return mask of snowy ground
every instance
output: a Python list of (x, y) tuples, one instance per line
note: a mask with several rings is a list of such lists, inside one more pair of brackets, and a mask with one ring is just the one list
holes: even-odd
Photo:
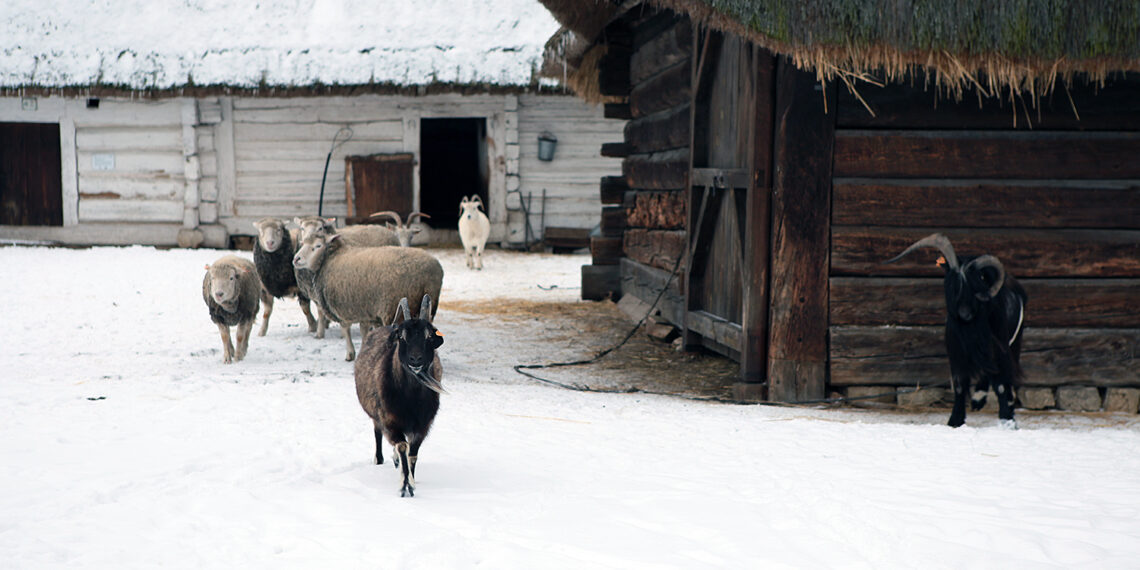
[(1140, 427), (1111, 417), (1023, 415), (1019, 431), (1000, 430), (989, 415), (976, 414), (958, 431), (943, 426), (944, 414), (910, 415), (711, 404), (655, 396), (577, 393), (530, 383), (510, 371), (516, 351), (560, 355), (569, 347), (544, 348), (544, 325), (497, 327), (493, 316), (448, 309), (448, 300), (514, 297), (574, 303), (579, 269), (588, 257), (490, 252), (484, 273), (466, 271), (459, 250), (437, 250), (447, 273), (438, 324), (447, 336), (442, 352), (447, 390), (435, 428), (421, 451), (415, 499), (400, 499), (395, 469), (371, 465), (371, 426), (355, 400), (351, 368), (335, 331), (323, 342), (309, 337), (294, 301), (279, 301), (266, 338), (253, 337), (247, 360), (223, 366), (219, 339), (200, 298), (202, 267), (222, 252), (117, 248), (83, 250), (3, 247), (0, 252), (5, 284), (4, 323), (0, 338), (0, 558), (3, 568), (818, 568), (1135, 568), (1140, 557)]

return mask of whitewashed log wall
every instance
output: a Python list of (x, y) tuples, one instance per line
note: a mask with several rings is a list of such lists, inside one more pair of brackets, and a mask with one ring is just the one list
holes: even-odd
[[(421, 97), (368, 95), (355, 97), (270, 98), (243, 97), (179, 98), (162, 100), (102, 99), (98, 108), (88, 108), (83, 98), (38, 97), (33, 110), (19, 97), (0, 98), (0, 122), (60, 123), (64, 214), (63, 228), (0, 227), (0, 239), (46, 239), (70, 243), (134, 243), (174, 245), (181, 230), (203, 230), (206, 245), (224, 246), (228, 235), (252, 235), (252, 222), (264, 216), (289, 217), (316, 213), (325, 159), (339, 128), (352, 128), (352, 139), (334, 151), (325, 185), (324, 214), (337, 217), (346, 215), (344, 174), (345, 156), (397, 152), (419, 153), (421, 118), (487, 118), (488, 212), (493, 224), (492, 241), (522, 243), (524, 226), (516, 189), (533, 196), (532, 226), (540, 230), (541, 194), (546, 189), (545, 226), (592, 228), (600, 219), (599, 177), (620, 173), (620, 160), (601, 158), (601, 143), (620, 141), (624, 122), (603, 119), (601, 107), (591, 107), (569, 96), (499, 95), (437, 95)], [(537, 136), (547, 130), (560, 138), (554, 162), (537, 160)], [(415, 203), (419, 205), (418, 166)]]
[[(601, 157), (600, 151), (603, 143), (622, 142), (625, 121), (604, 119), (602, 105), (592, 106), (572, 97), (524, 95), (519, 97), (518, 126), (519, 153), (518, 168), (522, 196), (530, 195), (531, 225), (538, 230), (542, 224), (542, 193), (546, 191), (544, 223), (546, 227), (563, 227), (591, 229), (599, 223), (601, 210), (599, 183), (602, 176), (621, 175), (621, 159)], [(538, 136), (545, 131), (558, 137), (554, 159), (548, 162), (538, 159)], [(518, 195), (512, 195), (508, 204), (512, 206)]]

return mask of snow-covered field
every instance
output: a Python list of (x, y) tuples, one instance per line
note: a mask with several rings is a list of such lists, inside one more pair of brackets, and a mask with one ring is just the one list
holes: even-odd
[(490, 252), (484, 273), (466, 271), (459, 250), (436, 250), (447, 272), (437, 324), (447, 337), (441, 350), (447, 390), (435, 428), (420, 453), (416, 498), (400, 499), (395, 469), (371, 464), (372, 428), (355, 399), (351, 369), (335, 329), (325, 340), (310, 339), (295, 301), (278, 301), (267, 337), (253, 337), (246, 361), (222, 365), (219, 338), (199, 295), (203, 267), (223, 252), (129, 248), (61, 249), (2, 247), (0, 253), (5, 293), (0, 348), (0, 568), (785, 568), (1135, 568), (1140, 560), (1140, 432), (1135, 423), (1023, 415), (1020, 431), (1000, 430), (988, 414), (972, 414), (967, 428), (947, 429), (944, 414), (893, 416), (874, 413), (724, 405), (631, 394), (585, 394), (532, 384), (510, 371), (522, 344), (542, 355), (542, 322), (529, 329), (496, 326), (493, 317), (447, 310), (448, 299), (522, 298), (575, 302), (580, 267), (589, 257)]

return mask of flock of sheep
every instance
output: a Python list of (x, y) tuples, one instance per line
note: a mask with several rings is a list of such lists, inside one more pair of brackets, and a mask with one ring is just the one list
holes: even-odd
[[(346, 360), (353, 361), (358, 399), (374, 424), (376, 464), (383, 464), (382, 441), (385, 437), (393, 447), (393, 458), (402, 475), (401, 496), (413, 495), (416, 454), (438, 411), (442, 369), (436, 350), (444, 340), (432, 324), (442, 287), (444, 269), (434, 255), (411, 246), (413, 219), (424, 214), (414, 213), (404, 222), (395, 212), (380, 212), (372, 216), (389, 216), (395, 221), (386, 227), (365, 224), (337, 229), (332, 221), (318, 216), (295, 218), (293, 229), (280, 219), (266, 218), (254, 223), (257, 232), (253, 261), (234, 255), (225, 255), (206, 267), (202, 296), (222, 338), (224, 364), (242, 360), (247, 352), (254, 321), (260, 306), (265, 305), (259, 336), (265, 336), (275, 299), (296, 295), (311, 332), (322, 339), (329, 321), (339, 322), (346, 345)], [(459, 229), (469, 268), (482, 270), (482, 253), (491, 229), (478, 195), (461, 202)], [(361, 327), (361, 350), (359, 360), (349, 330), (354, 322)], [(412, 318), (408, 300), (421, 303), (418, 315)], [(236, 326), (236, 349), (229, 331)], [(316, 303), (318, 315), (314, 318), (310, 304)]]

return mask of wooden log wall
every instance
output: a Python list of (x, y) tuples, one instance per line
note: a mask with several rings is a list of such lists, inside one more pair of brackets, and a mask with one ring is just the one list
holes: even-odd
[(830, 382), (832, 386), (938, 384), (950, 378), (942, 337), (945, 314), (940, 267), (935, 266), (936, 250), (922, 250), (889, 267), (881, 264), (915, 240), (936, 231), (947, 234), (959, 255), (993, 253), (1023, 284), (1029, 296), (1022, 363), (1028, 386), (1086, 385), (1101, 386), (1140, 386), (1140, 233), (1140, 82), (1134, 76), (1100, 87), (1069, 85), (1072, 102), (1061, 92), (1035, 110), (994, 100), (938, 101), (919, 87), (860, 88), (875, 114), (840, 89), (834, 156), (830, 284)]
[(693, 28), (689, 20), (666, 10), (638, 15), (625, 23), (631, 31), (629, 113), (631, 120), (625, 125), (624, 140), (630, 153), (623, 162), (623, 176), (628, 189), (623, 200), (624, 222), (622, 249), (626, 257), (641, 264), (672, 272), (685, 247), (685, 189), (689, 165), (690, 115), (690, 67)]

